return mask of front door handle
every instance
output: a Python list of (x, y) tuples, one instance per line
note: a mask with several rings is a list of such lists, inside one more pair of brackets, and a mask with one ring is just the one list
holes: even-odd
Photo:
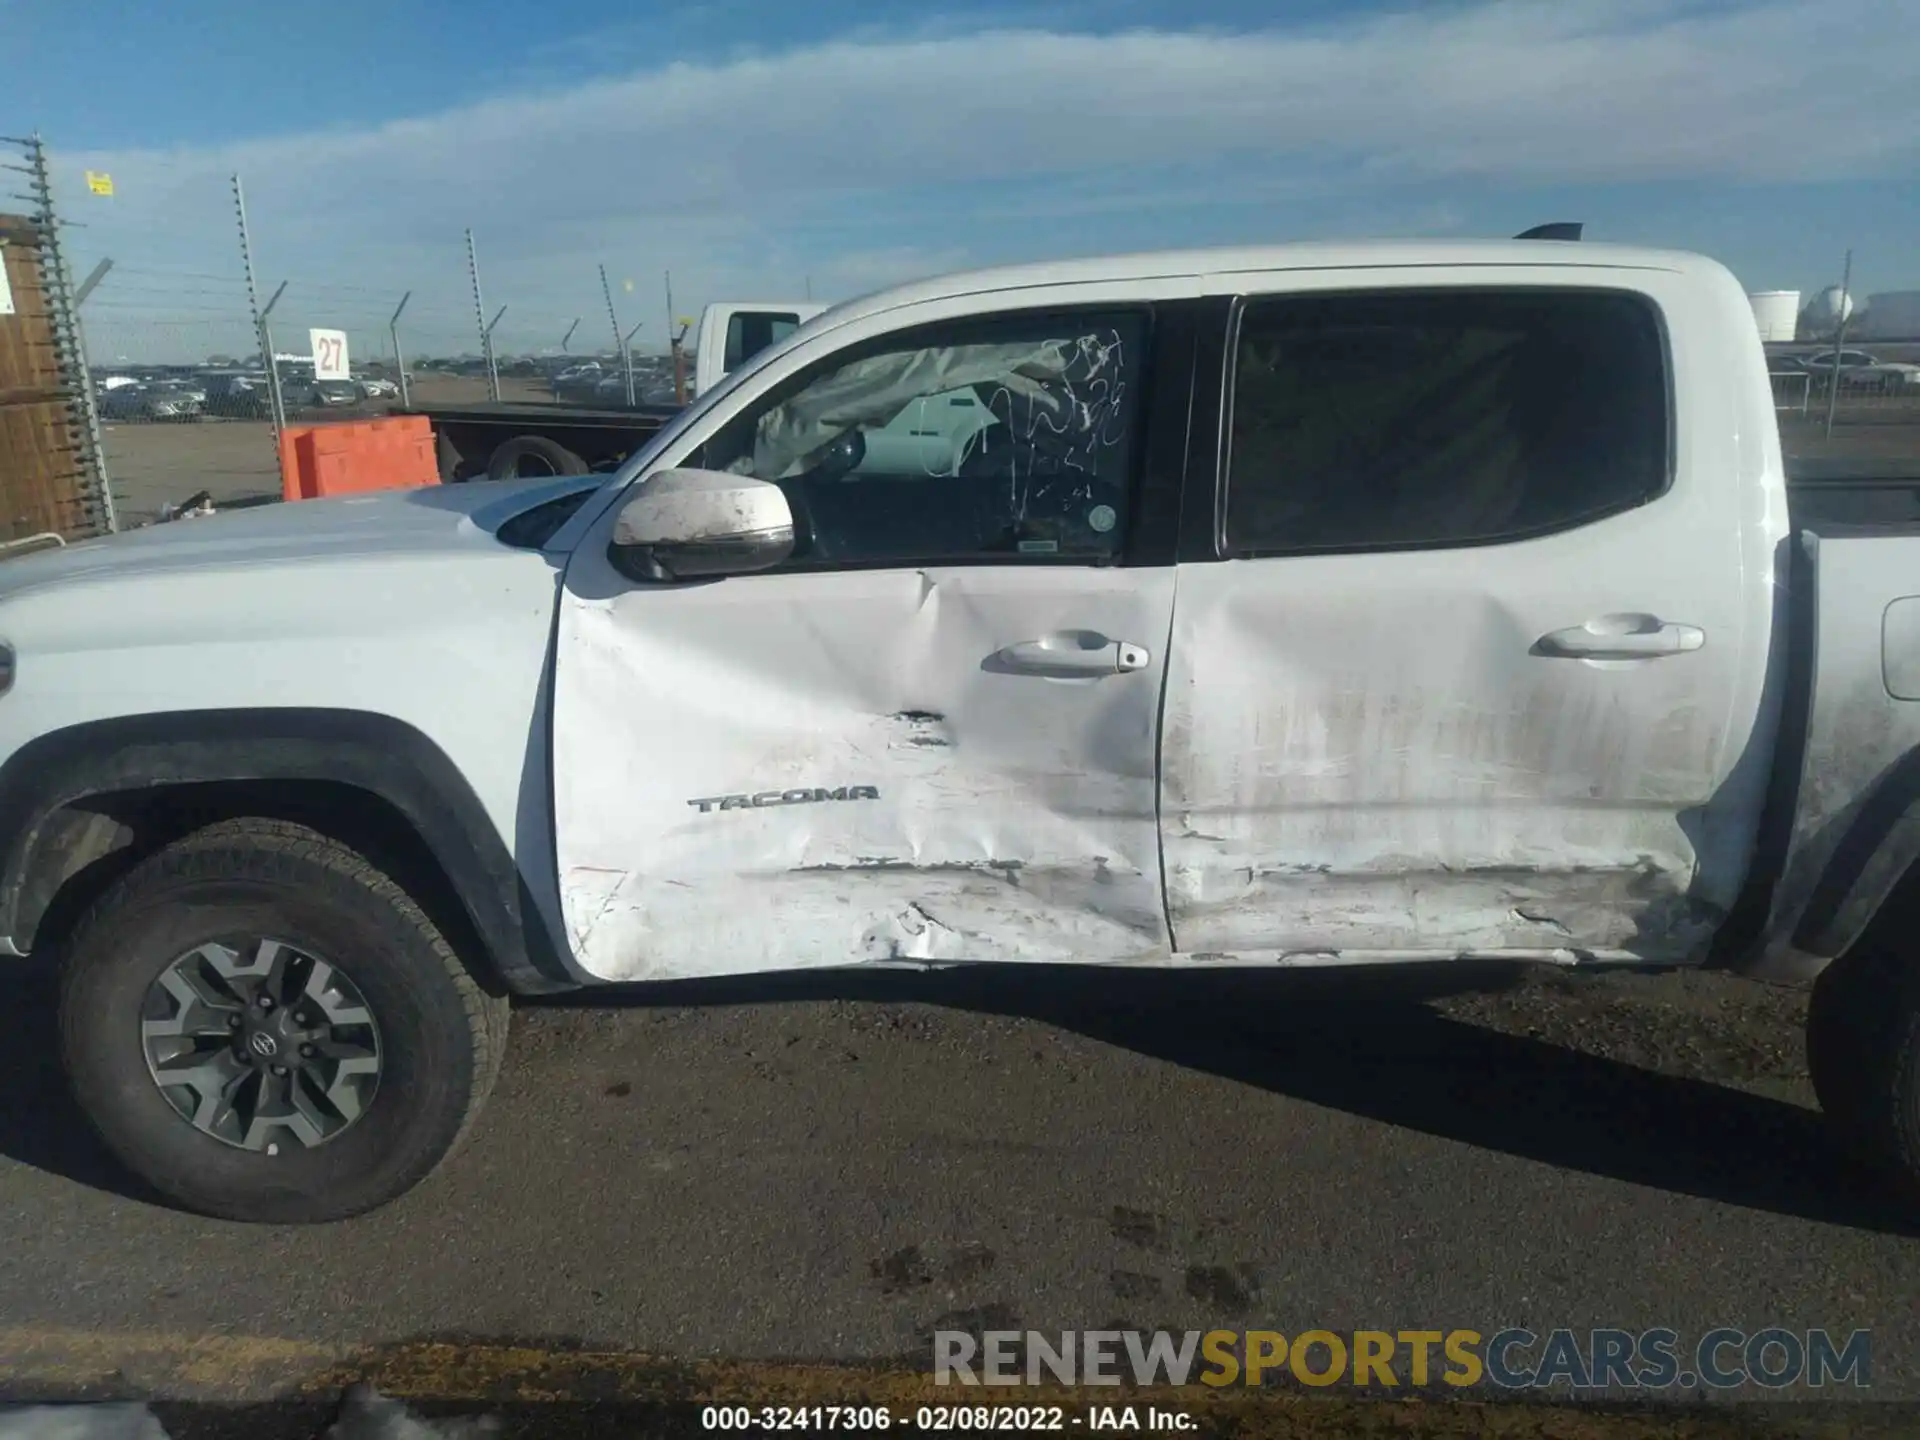
[(1532, 653), (1549, 657), (1601, 660), (1649, 659), (1699, 650), (1705, 643), (1704, 631), (1696, 626), (1661, 621), (1657, 616), (1641, 613), (1603, 615), (1580, 625), (1551, 632), (1537, 640)]
[(1094, 631), (1062, 631), (1009, 645), (989, 656), (984, 668), (997, 672), (1067, 678), (1099, 676), (1143, 670), (1149, 665), (1151, 657), (1147, 648), (1129, 642), (1112, 640)]

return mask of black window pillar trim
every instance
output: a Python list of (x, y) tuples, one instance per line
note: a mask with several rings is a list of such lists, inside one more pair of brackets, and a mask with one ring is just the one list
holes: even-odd
[(1119, 559), (1129, 567), (1162, 567), (1175, 563), (1190, 428), (1196, 319), (1191, 301), (1154, 302), (1137, 433), (1140, 437), (1130, 483), (1127, 534)]
[(1222, 540), (1227, 457), (1226, 446), (1229, 406), (1228, 376), (1231, 338), (1237, 321), (1239, 302), (1231, 296), (1205, 297), (1192, 305), (1195, 318), (1191, 412), (1176, 556), (1181, 564), (1219, 562), (1226, 554)]

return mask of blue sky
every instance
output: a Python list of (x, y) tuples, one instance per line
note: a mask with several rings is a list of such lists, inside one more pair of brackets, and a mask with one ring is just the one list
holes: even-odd
[[(314, 7), (232, 0), (0, 0), (0, 41), (9, 60), (0, 134), (40, 129), (52, 147), (79, 268), (106, 254), (117, 262), (90, 318), (98, 350), (231, 346), (240, 272), (228, 176), (244, 176), (263, 288), (288, 280), (285, 324), (341, 323), (373, 347), (399, 294), (410, 289), (409, 347), (471, 348), (462, 229), (472, 225), (505, 349), (549, 347), (578, 315), (585, 335), (607, 330), (597, 266), (606, 264), (624, 325), (642, 319), (641, 344), (664, 338), (666, 269), (682, 314), (715, 297), (846, 296), (927, 271), (1061, 254), (1351, 235), (1500, 235), (1544, 219), (1584, 219), (1591, 237), (1701, 249), (1727, 262), (1751, 288), (1815, 288), (1836, 281), (1845, 249), (1856, 250), (1855, 293), (1920, 286), (1920, 18), (1911, 0), (1463, 0), (1255, 5), (1244, 0), (1087, 0), (966, 6), (758, 0), (652, 6), (589, 0), (332, 0)], [(113, 174), (112, 200), (86, 194), (83, 169)]]

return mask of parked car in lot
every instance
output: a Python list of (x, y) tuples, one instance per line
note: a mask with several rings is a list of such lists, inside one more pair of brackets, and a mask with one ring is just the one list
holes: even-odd
[(360, 386), (354, 381), (323, 380), (283, 382), (282, 389), (283, 402), (289, 411), (304, 410), (322, 410), (349, 407), (357, 404), (364, 398)]
[(384, 378), (363, 376), (355, 381), (361, 398), (371, 399), (396, 398), (400, 392), (397, 383)]
[(119, 386), (98, 395), (98, 406), (102, 418), (107, 420), (188, 421), (198, 419), (202, 413), (204, 393), (190, 387), (156, 383), (139, 383)]
[(1759, 335), (1743, 288), (1718, 263), (1673, 252), (1531, 241), (1311, 245), (1072, 261), (923, 281), (838, 307), (751, 357), (613, 474), (289, 504), (148, 529), (0, 566), (0, 953), (61, 955), (61, 1053), (80, 1103), (114, 1154), (188, 1208), (247, 1220), (316, 1221), (367, 1210), (416, 1185), (468, 1135), (502, 1057), (510, 995), (836, 965), (1332, 966), (1492, 957), (1583, 968), (1706, 965), (1814, 983), (1807, 1042), (1815, 1088), (1839, 1135), (1910, 1186), (1920, 1187), (1920, 965), (1907, 928), (1920, 888), (1920, 540), (1906, 523), (1829, 525), (1788, 490)]
[(1832, 350), (1809, 352), (1777, 357), (1776, 369), (1788, 368), (1809, 374), (1815, 389), (1826, 390), (1837, 373), (1842, 392), (1902, 393), (1920, 396), (1920, 364), (1880, 360), (1869, 352), (1855, 349), (1842, 349), (1836, 356)]
[(554, 373), (548, 381), (549, 389), (555, 397), (582, 400), (591, 396), (605, 374), (602, 366), (595, 360), (570, 365)]
[(271, 402), (267, 376), (263, 373), (216, 373), (200, 377), (206, 392), (205, 411), (209, 414), (232, 419), (265, 419), (271, 416)]

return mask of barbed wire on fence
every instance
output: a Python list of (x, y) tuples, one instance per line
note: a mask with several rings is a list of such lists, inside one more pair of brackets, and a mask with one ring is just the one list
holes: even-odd
[[(314, 235), (316, 206), (267, 176), (247, 200), (255, 290), (243, 260), (235, 177), (211, 160), (146, 153), (123, 177), (90, 176), (87, 157), (53, 158), (57, 185), (66, 201), (72, 269), (80, 276), (112, 262), (79, 311), (105, 433), (106, 467), (137, 513), (154, 509), (158, 486), (199, 468), (271, 488), (278, 471), (271, 392), (277, 384), (290, 422), (377, 414), (397, 402), (403, 374), (415, 407), (463, 405), (490, 399), (618, 407), (629, 400), (621, 359), (624, 336), (634, 332), (634, 401), (661, 402), (675, 394), (664, 341), (677, 320), (670, 296), (629, 257), (494, 261), (482, 225), (473, 228), (485, 280), (483, 309), (471, 280), (465, 227), (450, 221), (444, 233)], [(1865, 355), (1822, 369), (1817, 339), (1771, 349), (1769, 366), (1797, 372), (1775, 382), (1782, 427), (1799, 432), (1832, 404), (1836, 425), (1855, 434), (1909, 421), (1920, 434), (1920, 378), (1920, 347), (1866, 343)], [(347, 372), (332, 381), (316, 372), (310, 331), (344, 333)], [(228, 421), (218, 438), (160, 440), (160, 422)], [(271, 353), (264, 353), (255, 309), (271, 298)], [(490, 375), (481, 328), (497, 315)], [(577, 236), (556, 239), (575, 257)]]

